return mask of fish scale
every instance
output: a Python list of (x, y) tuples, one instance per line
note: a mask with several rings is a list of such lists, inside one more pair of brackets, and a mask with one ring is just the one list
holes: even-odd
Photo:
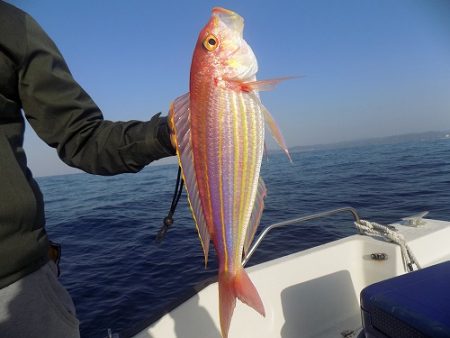
[[(207, 206), (211, 201), (212, 218), (211, 231), (223, 235), (214, 237), (219, 256), (225, 255), (224, 259), (226, 264), (223, 268), (232, 271), (239, 264), (246, 232), (255, 197), (263, 150), (264, 138), (263, 118), (261, 111), (250, 95), (245, 93), (239, 93), (219, 88), (212, 92), (209, 100), (204, 100), (202, 105), (196, 105), (196, 109), (191, 112), (191, 128), (199, 131), (192, 135), (193, 153), (196, 173), (200, 177), (208, 177), (207, 181), (199, 184), (202, 205)], [(191, 100), (196, 99), (196, 93), (191, 91)], [(216, 135), (211, 139), (208, 134)], [(195, 145), (204, 144), (205, 148)]]

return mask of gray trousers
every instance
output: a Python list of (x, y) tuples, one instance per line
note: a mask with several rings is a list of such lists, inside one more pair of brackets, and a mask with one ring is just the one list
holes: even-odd
[(4, 288), (0, 289), (0, 337), (5, 338), (76, 338), (80, 337), (79, 330), (79, 322), (76, 316), (75, 308), (72, 300), (69, 294), (66, 290), (59, 282), (57, 277), (56, 267), (52, 260), (40, 269), (31, 274)]

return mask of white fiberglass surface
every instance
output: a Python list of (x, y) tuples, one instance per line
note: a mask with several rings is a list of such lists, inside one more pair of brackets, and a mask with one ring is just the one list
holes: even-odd
[[(338, 337), (342, 332), (357, 329), (360, 325), (359, 294), (364, 287), (373, 283), (405, 273), (399, 246), (380, 239), (356, 235), (254, 266), (247, 269), (261, 297), (266, 309), (266, 318), (262, 317), (249, 307), (238, 301), (232, 320), (229, 337), (287, 338), (308, 337)], [(213, 283), (142, 332), (136, 337), (169, 338), (173, 337), (194, 338), (220, 338), (217, 285)], [(419, 229), (406, 228), (399, 226), (399, 230), (404, 234), (417, 258), (424, 266), (433, 264), (450, 256), (450, 247), (442, 243), (450, 243), (450, 230), (449, 223), (443, 222), (427, 221), (427, 225)], [(375, 253), (382, 253), (386, 255), (387, 260), (375, 260), (370, 256)]]
[[(258, 265), (247, 269), (264, 303), (266, 310), (266, 318), (262, 317), (244, 304), (238, 302), (233, 317), (229, 337), (284, 337), (316, 337), (337, 329), (343, 331), (359, 325), (359, 292), (367, 280), (363, 273), (375, 274), (378, 268), (364, 270), (362, 266), (373, 263), (364, 259), (373, 251), (379, 249), (378, 245), (385, 246), (391, 250), (390, 254), (395, 258), (396, 252), (392, 244), (380, 242), (362, 236), (353, 236), (348, 238)], [(141, 333), (138, 337), (181, 337), (185, 338), (196, 337), (220, 338), (217, 284), (212, 284), (157, 322), (145, 332)], [(382, 270), (395, 275), (395, 260), (387, 261), (383, 265), (392, 264), (392, 268)], [(372, 275), (369, 279), (378, 279)]]

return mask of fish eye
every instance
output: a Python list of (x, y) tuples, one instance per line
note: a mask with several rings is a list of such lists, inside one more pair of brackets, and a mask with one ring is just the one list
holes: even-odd
[(209, 51), (213, 51), (218, 47), (219, 43), (219, 42), (216, 36), (210, 33), (206, 37), (203, 41), (203, 46)]

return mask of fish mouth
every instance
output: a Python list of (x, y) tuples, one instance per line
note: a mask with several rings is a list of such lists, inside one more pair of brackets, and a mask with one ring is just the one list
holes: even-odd
[(234, 31), (240, 35), (241, 36), (243, 35), (244, 19), (238, 14), (230, 10), (224, 8), (218, 7), (214, 7), (212, 11), (212, 15), (218, 19), (223, 23), (230, 29)]

